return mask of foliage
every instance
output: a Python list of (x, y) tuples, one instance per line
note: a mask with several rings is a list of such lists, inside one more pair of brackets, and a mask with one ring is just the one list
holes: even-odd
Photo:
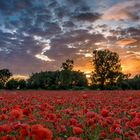
[(67, 62), (62, 63), (62, 70), (60, 71), (48, 71), (36, 73), (33, 73), (28, 80), (28, 88), (37, 89), (72, 89), (74, 87), (79, 87), (84, 86), (82, 87), (87, 87), (87, 81), (86, 77), (83, 72), (77, 71), (73, 71), (74, 61), (69, 59), (65, 61)]
[(140, 75), (137, 75), (133, 78), (122, 81), (122, 83), (120, 83), (121, 88), (124, 89), (131, 89), (140, 90)]
[(20, 80), (16, 79), (12, 78), (13, 79), (8, 80), (5, 85), (6, 89), (26, 89), (26, 81), (22, 79), (18, 79)]
[(121, 65), (120, 61), (119, 56), (116, 52), (112, 52), (108, 50), (94, 50), (93, 53), (93, 58), (94, 72), (92, 74), (92, 80), (93, 84), (100, 88), (100, 89), (104, 89), (106, 85), (107, 86), (111, 86), (115, 85), (119, 82), (120, 82), (128, 76), (126, 75), (124, 75), (121, 70)]
[(35, 73), (31, 75), (29, 79), (28, 80), (28, 88), (37, 89), (51, 89), (51, 88), (55, 86), (53, 85), (57, 86), (55, 88), (59, 85), (59, 73), (61, 72), (57, 71), (52, 72), (54, 71), (47, 71), (45, 72)]
[(72, 71), (74, 66), (74, 61), (70, 59), (67, 59), (66, 62), (63, 62), (61, 68), (64, 70)]
[(22, 79), (21, 79), (19, 80), (18, 81), (18, 85), (19, 89), (26, 89), (27, 87), (27, 85), (26, 80)]
[(9, 80), (6, 84), (6, 88), (9, 89), (17, 89), (18, 87), (18, 81), (12, 78), (12, 79)]
[(12, 73), (7, 69), (1, 69), (0, 72), (0, 88), (4, 88), (6, 83), (8, 80), (12, 75)]
[(60, 71), (52, 71), (54, 72), (49, 71), (37, 73), (32, 74), (28, 80), (28, 88), (37, 89), (72, 89), (72, 87), (77, 86), (87, 86), (87, 80), (85, 76), (82, 72), (72, 71), (67, 70), (64, 70)]

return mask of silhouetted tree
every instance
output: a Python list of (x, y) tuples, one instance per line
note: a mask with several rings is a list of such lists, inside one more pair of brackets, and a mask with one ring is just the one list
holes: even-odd
[(39, 72), (41, 73), (33, 73), (28, 80), (28, 88), (35, 89), (43, 88), (43, 90), (46, 86), (47, 80), (46, 82), (47, 77), (46, 79), (46, 74), (43, 72)]
[(27, 84), (26, 80), (22, 79), (21, 79), (19, 80), (18, 81), (18, 88), (21, 89), (26, 89), (27, 88)]
[(88, 84), (85, 74), (79, 71), (75, 71), (73, 70), (74, 66), (74, 61), (69, 59), (67, 59), (65, 63), (64, 61), (62, 64), (62, 68), (61, 66), (62, 69), (60, 73), (60, 88), (65, 89), (69, 89), (76, 88), (76, 87), (80, 89), (80, 87), (87, 87), (87, 82)]
[(114, 52), (107, 50), (94, 50), (93, 53), (93, 58), (94, 72), (92, 74), (92, 79), (93, 85), (94, 83), (97, 87), (98, 85), (100, 89), (104, 89), (105, 87), (105, 85), (110, 85), (112, 86), (121, 81), (125, 78), (125, 76), (122, 72), (121, 65), (120, 61), (119, 56), (116, 52)]
[(137, 75), (133, 77), (133, 78), (125, 80), (126, 81), (123, 81), (123, 84), (122, 82), (121, 86), (124, 87), (124, 82), (126, 83), (125, 84), (127, 84), (127, 88), (126, 86), (125, 89), (131, 89), (140, 90), (140, 75)]
[(36, 73), (32, 74), (28, 80), (28, 88), (37, 89), (71, 89), (75, 87), (87, 87), (87, 81), (86, 77), (83, 72), (77, 71), (73, 71), (74, 63), (74, 61), (69, 59), (65, 61), (67, 62), (62, 63), (62, 70), (60, 71), (48, 71)]
[(57, 89), (59, 84), (59, 80), (60, 72), (58, 71), (47, 71), (45, 72), (33, 73), (28, 80), (28, 88), (37, 89)]
[(60, 88), (65, 89), (73, 88), (72, 87), (72, 72), (74, 65), (74, 61), (69, 59), (68, 59), (64, 62), (63, 62), (61, 67), (62, 69), (60, 73)]
[(18, 86), (18, 81), (17, 80), (12, 78), (12, 79), (9, 80), (6, 84), (6, 89), (17, 89), (19, 85)]
[(75, 88), (79, 89), (86, 88), (88, 86), (88, 82), (86, 76), (83, 72), (79, 71), (72, 71), (72, 88), (77, 89)]
[(0, 88), (4, 88), (5, 85), (8, 80), (12, 75), (12, 73), (7, 69), (1, 69), (0, 72)]
[(61, 67), (63, 70), (67, 70), (72, 71), (74, 66), (74, 61), (70, 59), (67, 59), (66, 62), (63, 62)]

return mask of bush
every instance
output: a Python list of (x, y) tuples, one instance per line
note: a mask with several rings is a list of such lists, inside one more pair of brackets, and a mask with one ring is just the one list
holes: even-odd
[(18, 89), (18, 85), (19, 87), (18, 82), (18, 81), (14, 79), (9, 80), (6, 84), (6, 88), (9, 89)]

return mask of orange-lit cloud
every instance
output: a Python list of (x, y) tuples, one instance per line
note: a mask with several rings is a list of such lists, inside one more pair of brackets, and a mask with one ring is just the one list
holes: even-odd
[(113, 20), (137, 20), (139, 19), (140, 5), (140, 1), (136, 0), (130, 0), (132, 1), (121, 2), (115, 5), (114, 5), (103, 14), (102, 19)]
[(140, 66), (139, 60), (132, 58), (133, 59), (128, 59), (122, 60), (122, 68), (123, 72), (127, 73), (131, 73), (131, 76), (133, 76), (140, 73), (140, 68), (139, 70)]
[(117, 44), (122, 46), (123, 44), (123, 46), (130, 45), (137, 42), (137, 40), (132, 38), (125, 38), (127, 39), (122, 39), (118, 41), (117, 40)]

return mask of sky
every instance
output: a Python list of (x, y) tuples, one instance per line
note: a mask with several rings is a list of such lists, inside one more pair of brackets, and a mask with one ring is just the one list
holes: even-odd
[(108, 49), (116, 52), (120, 55), (123, 72), (133, 74), (131, 75), (140, 74), (140, 0), (0, 0), (0, 68), (8, 68), (14, 74), (28, 75), (28, 74), (41, 71), (56, 70), (61, 67), (61, 63), (68, 59), (73, 59), (75, 63), (75, 69), (80, 70), (87, 73), (93, 71), (92, 60), (92, 53), (94, 49), (100, 50), (101, 49)]

